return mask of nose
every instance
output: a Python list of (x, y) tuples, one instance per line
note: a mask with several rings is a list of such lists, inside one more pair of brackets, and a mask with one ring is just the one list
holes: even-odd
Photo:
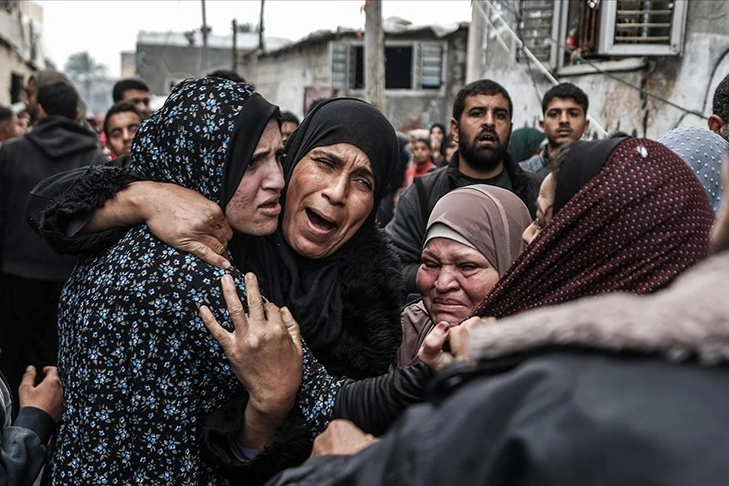
[(560, 115), (559, 122), (561, 124), (569, 124), (569, 117), (567, 112), (566, 111), (562, 111)]
[(272, 189), (280, 192), (284, 188), (285, 184), (283, 174), (283, 170), (280, 164), (279, 165), (274, 159), (272, 163), (266, 165), (268, 169), (263, 179), (262, 183), (262, 187), (266, 189)]
[(482, 125), (485, 126), (494, 126), (495, 124), (495, 119), (493, 114), (491, 110), (488, 110), (484, 115)]
[(436, 291), (440, 293), (444, 293), (451, 290), (456, 289), (458, 284), (455, 273), (456, 271), (452, 266), (443, 265), (438, 271), (434, 284)]
[(323, 191), (323, 196), (333, 205), (343, 205), (345, 204), (349, 188), (349, 182), (347, 176), (343, 174), (332, 179)]
[(522, 235), (522, 238), (526, 245), (530, 244), (536, 236), (538, 229), (536, 223), (532, 222), (524, 231)]

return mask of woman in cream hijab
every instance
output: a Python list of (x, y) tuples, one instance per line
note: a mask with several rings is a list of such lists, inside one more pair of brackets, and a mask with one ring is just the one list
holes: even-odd
[(471, 185), (454, 190), (443, 197), (435, 206), (429, 220), (417, 275), (417, 284), (423, 299), (405, 308), (401, 316), (403, 331), (403, 342), (398, 352), (397, 365), (407, 365), (414, 360), (425, 337), (437, 323), (446, 322), (450, 326), (454, 326), (470, 316), (524, 249), (524, 243), (521, 237), (523, 231), (531, 222), (528, 211), (520, 199), (508, 190), (486, 185)]

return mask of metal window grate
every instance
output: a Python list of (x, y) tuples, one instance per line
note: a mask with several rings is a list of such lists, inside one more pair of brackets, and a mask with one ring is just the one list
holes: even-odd
[(671, 40), (671, 34), (674, 11), (674, 1), (646, 0), (618, 0), (617, 4), (614, 41), (615, 45), (628, 44), (648, 44), (652, 45), (669, 44)]
[(442, 69), (442, 46), (438, 45), (432, 45), (422, 44), (419, 50), (421, 67), (420, 72), (420, 88), (429, 89), (437, 89), (441, 87)]
[[(519, 0), (517, 6), (520, 16), (517, 26), (517, 33), (524, 44), (524, 46), (532, 52), (536, 58), (543, 62), (550, 62), (552, 51), (552, 44), (550, 41), (553, 31), (554, 2), (543, 0)], [(520, 48), (517, 52), (517, 60), (522, 61), (528, 60)], [(509, 10), (508, 2), (501, 2), (504, 9)]]

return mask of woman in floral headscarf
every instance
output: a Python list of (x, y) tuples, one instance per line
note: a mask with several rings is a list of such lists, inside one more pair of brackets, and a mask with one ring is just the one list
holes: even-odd
[[(198, 306), (204, 304), (214, 310), (226, 308), (217, 283), (224, 271), (166, 245), (152, 235), (145, 224), (131, 227), (115, 245), (82, 259), (64, 288), (59, 313), (59, 373), (65, 386), (65, 408), (49, 471), (53, 484), (223, 484), (202, 460), (195, 435), (198, 417), (215, 408), (241, 388), (223, 353), (198, 316)], [(131, 167), (142, 179), (172, 182), (194, 190), (220, 204), (236, 230), (261, 235), (273, 232), (281, 209), (277, 204), (284, 182), (277, 154), (281, 141), (276, 108), (245, 85), (210, 77), (178, 84), (163, 107), (144, 122), (133, 142)], [(230, 272), (242, 290), (242, 275), (233, 268)], [(275, 206), (262, 204), (275, 199)]]

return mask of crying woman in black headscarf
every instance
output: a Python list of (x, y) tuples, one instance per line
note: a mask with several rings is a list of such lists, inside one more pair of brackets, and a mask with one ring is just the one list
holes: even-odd
[(366, 102), (355, 99), (340, 98), (327, 100), (310, 113), (287, 141), (285, 171), (286, 188), (282, 197), (283, 215), (279, 231), (266, 239), (246, 238), (232, 243), (232, 252), (237, 263), (257, 274), (264, 294), (274, 302), (288, 307), (300, 325), (302, 336), (313, 353), (330, 373), (355, 378), (375, 376), (387, 371), (401, 340), (401, 331), (397, 324), (402, 303), (400, 262), (389, 247), (375, 220), (378, 206), (396, 164), (398, 146), (394, 129), (382, 114)]

